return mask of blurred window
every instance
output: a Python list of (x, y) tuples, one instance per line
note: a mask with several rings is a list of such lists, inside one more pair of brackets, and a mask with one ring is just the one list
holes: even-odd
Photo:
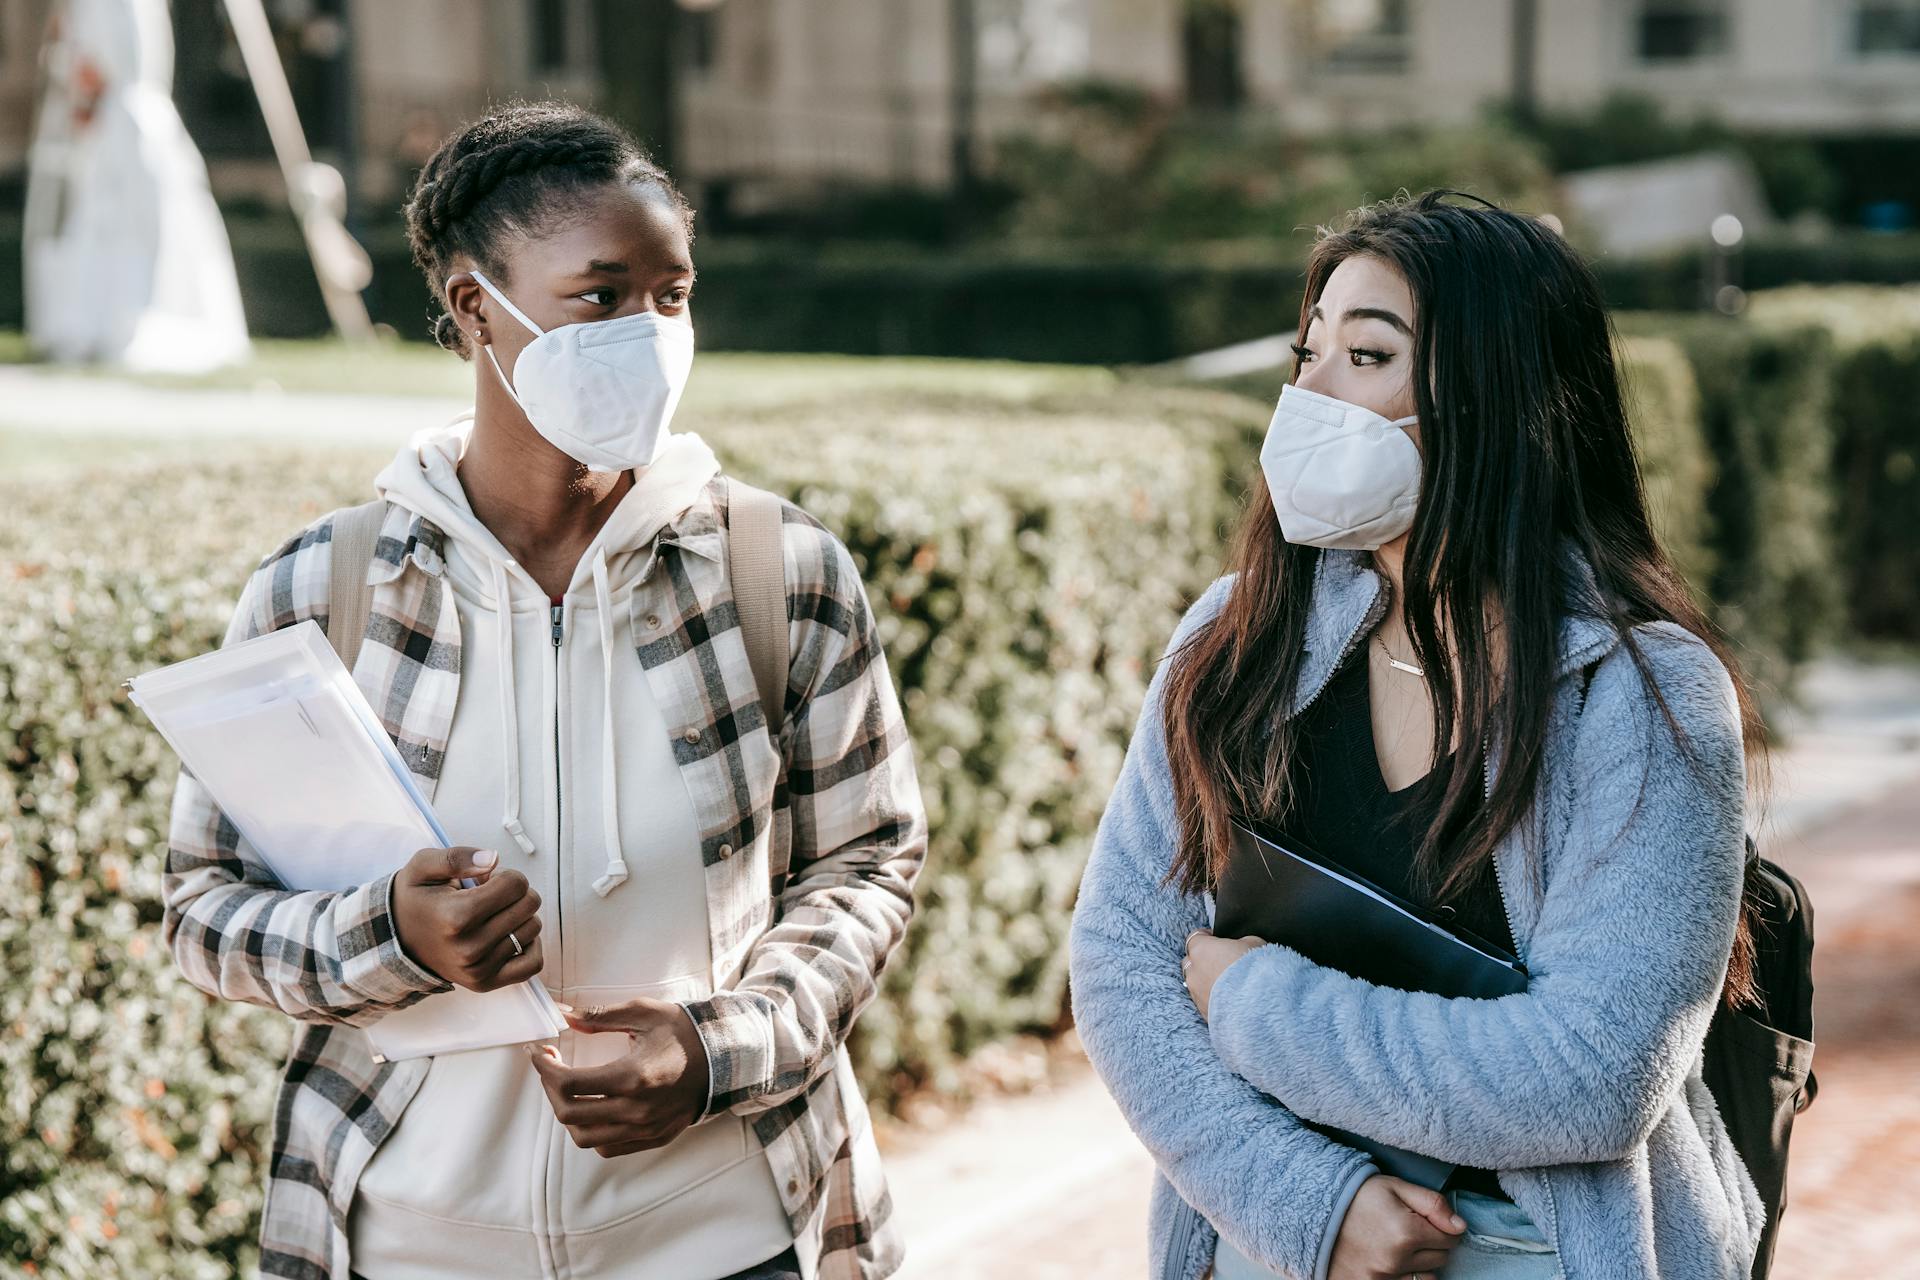
[(693, 70), (710, 73), (718, 62), (719, 13), (712, 8), (680, 12), (679, 19), (686, 64)]
[(1231, 110), (1242, 105), (1245, 97), (1242, 69), (1241, 13), (1232, 0), (1194, 0), (1188, 5), (1183, 25), (1183, 56), (1188, 106), (1204, 110)]
[(1412, 46), (1411, 0), (1329, 0), (1318, 6), (1319, 43), (1327, 70), (1369, 73), (1389, 73), (1407, 70), (1411, 62)]
[[(222, 0), (171, 0), (170, 13), (175, 50), (173, 96), (188, 131), (204, 156), (211, 159), (268, 157), (274, 154), (259, 104)], [(352, 150), (354, 97), (347, 0), (272, 0), (264, 9), (310, 147), (336, 162)]]
[(1727, 53), (1729, 42), (1729, 19), (1726, 5), (1709, 0), (1650, 0), (1639, 5), (1636, 23), (1636, 50), (1640, 61), (1652, 63), (1677, 63), (1718, 57)]
[(1920, 2), (1893, 0), (1868, 0), (1857, 5), (1855, 11), (1853, 50), (1860, 56), (1920, 56)]
[(570, 12), (572, 7), (568, 0), (532, 0), (533, 11), (531, 15), (533, 66), (538, 71), (564, 71), (571, 67)]

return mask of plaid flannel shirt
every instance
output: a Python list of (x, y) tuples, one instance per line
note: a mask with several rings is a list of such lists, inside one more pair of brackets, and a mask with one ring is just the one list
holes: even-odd
[[(780, 744), (768, 735), (726, 574), (726, 485), (717, 477), (658, 537), (631, 606), (638, 655), (668, 726), (699, 823), (711, 935), (713, 996), (688, 1005), (712, 1065), (713, 1092), (702, 1120), (726, 1110), (748, 1118), (767, 1153), (802, 1256), (826, 1280), (874, 1280), (897, 1270), (902, 1253), (863, 1098), (843, 1043), (906, 927), (927, 834), (910, 744), (862, 582), (846, 546), (803, 510), (785, 503), (783, 517), (791, 664)], [(279, 885), (202, 787), (183, 771), (176, 790), (163, 886), (165, 939), (185, 976), (208, 994), (280, 1009), (299, 1021), (279, 1092), (261, 1242), (261, 1274), (298, 1280), (349, 1280), (347, 1213), (359, 1175), (425, 1078), (427, 1059), (375, 1063), (362, 1027), (450, 986), (414, 962), (398, 944), (391, 909), (391, 874), (349, 891), (290, 891)], [(429, 522), (390, 505), (367, 577), (373, 588), (371, 615), (353, 675), (428, 795), (440, 774), (461, 676), (461, 634), (442, 576), (444, 535)], [(248, 580), (225, 640), (228, 644), (311, 618), (326, 626), (332, 519), (325, 516), (268, 557)], [(774, 841), (791, 849), (790, 872), (774, 915), (767, 870)]]

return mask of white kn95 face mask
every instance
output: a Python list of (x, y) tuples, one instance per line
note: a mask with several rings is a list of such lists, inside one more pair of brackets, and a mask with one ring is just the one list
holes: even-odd
[(1282, 390), (1259, 457), (1284, 538), (1291, 543), (1341, 549), (1374, 550), (1410, 529), (1421, 488), (1422, 462), (1419, 450), (1404, 427), (1417, 421), (1417, 415), (1390, 421), (1370, 409), (1289, 384)]
[(514, 380), (508, 381), (489, 345), (485, 350), (500, 379), (537, 431), (557, 448), (594, 471), (623, 471), (652, 462), (688, 381), (694, 353), (694, 331), (689, 321), (650, 311), (542, 330), (478, 270), (471, 273), (484, 290), (535, 336), (517, 357)]

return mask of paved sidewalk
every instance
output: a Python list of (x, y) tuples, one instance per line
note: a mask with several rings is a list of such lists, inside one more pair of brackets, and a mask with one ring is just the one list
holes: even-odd
[(341, 392), (285, 391), (267, 384), (254, 389), (158, 387), (114, 376), (63, 372), (44, 366), (0, 366), (0, 430), (26, 430), (48, 435), (122, 434), (149, 437), (256, 439), (310, 445), (397, 444), (419, 429), (443, 424), (471, 403), (447, 397), (361, 394), (350, 390), (350, 373)]
[(1920, 816), (1920, 781), (1911, 781), (1813, 834), (1783, 860), (1806, 882), (1815, 904), (1816, 1072), (1820, 1085), (1817, 1100), (1795, 1125), (1787, 1207), (1774, 1273), (1795, 1280), (1847, 1280), (1920, 1274), (1920, 1056)]
[[(1805, 680), (1812, 711), (1794, 718), (1792, 745), (1776, 757), (1776, 800), (1760, 834), (1768, 853), (1805, 881), (1815, 902), (1819, 1098), (1795, 1128), (1790, 1193), (1774, 1273), (1781, 1280), (1866, 1280), (1920, 1273), (1920, 1075), (1920, 678), (1920, 669), (1830, 661), (1816, 664)], [(1067, 1057), (1042, 1093), (984, 1102), (931, 1133), (888, 1132), (889, 1177), (909, 1247), (908, 1280), (1081, 1280), (1145, 1275), (1145, 1216), (1151, 1166), (1083, 1058)]]
[(910, 1254), (902, 1280), (1086, 1280), (1144, 1275), (1145, 1225), (1152, 1165), (1082, 1056), (1060, 1062), (1050, 1085), (1039, 1093), (980, 1102), (932, 1134), (913, 1135), (888, 1130), (885, 1151), (889, 1181)]

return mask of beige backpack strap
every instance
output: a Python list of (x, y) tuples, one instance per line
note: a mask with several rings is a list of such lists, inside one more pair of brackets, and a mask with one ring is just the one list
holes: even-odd
[(388, 505), (382, 498), (336, 513), (332, 522), (329, 573), (329, 605), (327, 638), (350, 673), (353, 669), (369, 620), (372, 592), (366, 581), (368, 568), (374, 554)]
[[(739, 623), (768, 729), (777, 746), (782, 727), (790, 660), (781, 500), (776, 495), (728, 477), (729, 534), (728, 543), (729, 575)], [(770, 878), (776, 898), (787, 873), (784, 853), (774, 852), (777, 864), (770, 867)]]

